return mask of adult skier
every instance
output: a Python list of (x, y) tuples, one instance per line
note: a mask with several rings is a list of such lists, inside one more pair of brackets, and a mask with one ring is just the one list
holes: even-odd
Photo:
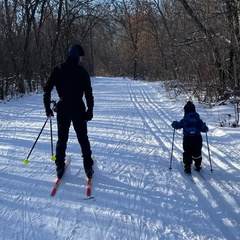
[[(93, 170), (93, 160), (91, 156), (92, 154), (87, 132), (87, 121), (92, 120), (93, 116), (94, 99), (92, 91), (91, 81), (88, 73), (84, 67), (79, 64), (81, 62), (84, 55), (84, 51), (81, 45), (73, 44), (69, 49), (66, 60), (59, 66), (54, 67), (43, 89), (44, 90), (43, 99), (47, 118), (53, 116), (53, 112), (50, 107), (51, 99), (51, 92), (55, 86), (59, 97), (56, 107), (57, 116), (58, 138), (56, 146), (56, 159), (55, 163), (56, 165), (57, 177), (61, 178), (64, 174), (66, 151), (70, 125), (72, 123), (77, 136), (78, 141), (81, 147), (85, 172), (88, 178), (92, 178)], [(85, 104), (82, 97), (85, 96), (86, 104)]]

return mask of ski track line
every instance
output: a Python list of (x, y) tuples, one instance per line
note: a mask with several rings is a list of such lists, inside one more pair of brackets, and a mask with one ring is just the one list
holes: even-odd
[(101, 209), (92, 209), (92, 213), (94, 217), (95, 222), (97, 227), (98, 237), (98, 239), (107, 240), (111, 238), (111, 231), (113, 227), (113, 223), (115, 218), (116, 218), (117, 212), (111, 214), (108, 218), (108, 223), (106, 224), (104, 224), (104, 229), (101, 227), (102, 225), (101, 219), (98, 218), (99, 213), (103, 210)]
[[(171, 140), (165, 134), (164, 139), (164, 140), (161, 139), (160, 134), (159, 135), (156, 133), (161, 132), (161, 131), (157, 124), (153, 119), (152, 121), (152, 116), (150, 115), (149, 114), (145, 107), (142, 105), (140, 99), (137, 98), (136, 94), (136, 90), (133, 90), (132, 83), (129, 82), (131, 81), (128, 81), (129, 91), (131, 97), (131, 101), (134, 103), (135, 107), (135, 108), (138, 112), (144, 124), (144, 125), (155, 139), (160, 146), (165, 146), (165, 151), (169, 151), (169, 148), (171, 141), (164, 141), (166, 139)], [(149, 106), (151, 110), (154, 110), (154, 113), (160, 118), (158, 119), (162, 119), (162, 118), (152, 106), (152, 104), (148, 104), (148, 108)]]
[[(140, 91), (144, 100), (150, 108), (153, 108), (157, 117), (158, 122), (159, 120), (159, 125), (154, 119), (153, 121), (152, 116), (147, 113), (146, 113), (151, 121), (151, 125), (148, 126), (152, 129), (156, 129), (156, 132), (160, 132), (159, 136), (158, 134), (157, 136), (161, 143), (166, 146), (166, 150), (172, 149), (171, 148), (172, 137), (171, 139), (172, 132), (172, 128), (170, 125), (172, 121), (172, 117), (169, 117), (168, 115), (162, 108), (163, 103), (162, 102), (157, 105), (155, 101), (153, 101), (149, 95), (149, 94), (141, 85), (140, 87)], [(170, 134), (166, 135), (164, 130), (163, 132), (161, 128), (162, 125), (169, 126), (169, 128)]]
[[(144, 183), (143, 179), (145, 179), (146, 175), (146, 165), (142, 165), (144, 166), (139, 166), (137, 167), (143, 170), (142, 171), (139, 175), (140, 176), (135, 176), (136, 173), (138, 173), (138, 171), (131, 173), (131, 169), (129, 169), (129, 173), (131, 174), (129, 177), (130, 181), (130, 185), (135, 187), (135, 191), (134, 191), (130, 194), (133, 196), (132, 201), (133, 209), (139, 213), (137, 215), (144, 216), (143, 211), (144, 213), (143, 208), (141, 208), (137, 211), (138, 207), (138, 202), (141, 201), (142, 197), (142, 195), (140, 194), (144, 188)], [(141, 237), (144, 233), (145, 228), (147, 226), (146, 222), (141, 218), (143, 217), (138, 218), (137, 216), (133, 216), (136, 214), (132, 212), (128, 218), (131, 223), (132, 221), (132, 225), (134, 229), (134, 231), (132, 231), (130, 228), (128, 235), (131, 236), (131, 232), (133, 232), (135, 239), (141, 239)], [(135, 185), (136, 178), (137, 180), (137, 181)]]
[(26, 239), (33, 238), (34, 240), (35, 236), (35, 231), (33, 225), (34, 221), (35, 220), (31, 218), (31, 215), (32, 213), (26, 210), (26, 205), (27, 205), (23, 195), (22, 200), (23, 204), (22, 205), (22, 212), (23, 228), (23, 238), (21, 239)]

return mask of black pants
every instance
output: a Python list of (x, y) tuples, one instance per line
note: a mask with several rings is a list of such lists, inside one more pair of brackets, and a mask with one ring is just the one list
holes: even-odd
[(82, 115), (80, 111), (79, 112), (75, 109), (71, 109), (71, 105), (67, 106), (63, 106), (58, 106), (57, 113), (58, 138), (57, 144), (56, 147), (56, 162), (57, 168), (60, 168), (64, 166), (64, 162), (66, 154), (67, 143), (69, 135), (69, 131), (71, 123), (72, 123), (77, 136), (78, 141), (81, 147), (82, 154), (83, 160), (84, 168), (87, 169), (91, 168), (93, 164), (93, 161), (91, 157), (92, 152), (91, 150), (90, 143), (88, 138), (87, 129), (87, 122), (84, 120)]
[(202, 161), (202, 136), (200, 135), (198, 136), (184, 136), (183, 139), (183, 151), (184, 149), (183, 156), (183, 162), (185, 166), (190, 166), (194, 160), (196, 166), (200, 166)]

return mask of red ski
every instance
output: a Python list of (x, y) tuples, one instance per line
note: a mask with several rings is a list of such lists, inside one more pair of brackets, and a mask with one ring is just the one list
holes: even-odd
[[(91, 192), (92, 182), (92, 178), (87, 178), (87, 193), (86, 191), (87, 199), (90, 199), (95, 197), (91, 197)], [(92, 156), (93, 161), (95, 162), (94, 156)], [(93, 172), (94, 174), (94, 171)]]
[(90, 197), (91, 195), (91, 191), (92, 179), (89, 179), (88, 177), (87, 182), (87, 197)]
[[(54, 196), (56, 194), (57, 190), (62, 178), (57, 178), (57, 179), (52, 190), (51, 195), (52, 196)], [(65, 172), (71, 160), (71, 157), (69, 157), (65, 165), (64, 173), (65, 175)]]

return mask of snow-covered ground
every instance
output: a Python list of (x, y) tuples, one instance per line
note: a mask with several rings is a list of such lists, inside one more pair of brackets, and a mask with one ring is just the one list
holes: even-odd
[[(234, 110), (226, 106), (220, 106), (211, 109), (196, 103), (197, 110), (210, 129), (208, 135), (213, 172), (210, 171), (209, 157), (205, 134), (203, 134), (204, 143), (203, 150), (203, 179), (198, 173), (193, 171), (194, 184), (184, 173), (181, 165), (182, 153), (182, 131), (176, 131), (173, 150), (172, 171), (169, 170), (173, 135), (173, 130), (170, 125), (173, 120), (180, 120), (183, 115), (183, 107), (188, 99), (171, 99), (160, 83), (149, 83), (120, 78), (99, 78), (92, 78), (95, 99), (94, 118), (88, 125), (91, 144), (95, 160), (95, 172), (93, 180), (92, 193), (93, 199), (83, 200), (86, 196), (86, 181), (81, 158), (81, 153), (72, 126), (70, 132), (67, 153), (73, 158), (55, 196), (51, 198), (50, 193), (56, 178), (54, 162), (50, 160), (51, 152), (49, 122), (47, 124), (30, 156), (28, 165), (23, 165), (22, 160), (26, 158), (46, 119), (41, 94), (35, 94), (11, 101), (0, 103), (0, 221), (0, 239), (5, 240), (70, 240), (104, 240), (203, 239), (240, 239), (240, 135), (239, 128), (219, 127), (219, 117)], [(53, 119), (54, 146), (56, 142), (56, 119)], [(55, 92), (52, 99), (58, 99)]]

